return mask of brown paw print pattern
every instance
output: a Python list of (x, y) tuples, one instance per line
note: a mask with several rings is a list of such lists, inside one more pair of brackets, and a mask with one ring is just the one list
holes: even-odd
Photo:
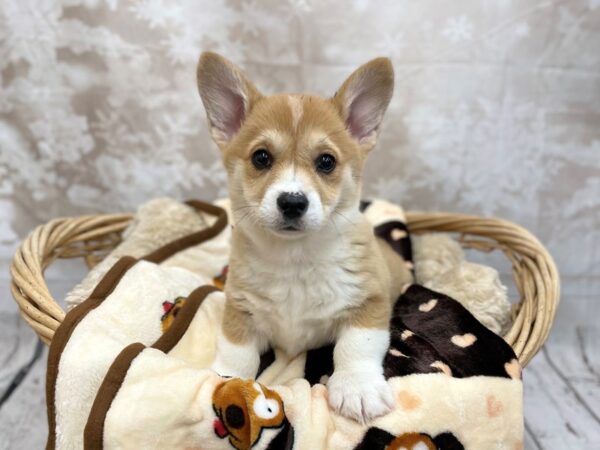
[(360, 443), (356, 446), (354, 450), (464, 450), (464, 446), (460, 442), (452, 433), (443, 433), (433, 437), (423, 433), (412, 432), (403, 434), (396, 436), (380, 428), (373, 427), (368, 430)]
[[(237, 450), (248, 450), (259, 441), (263, 430), (276, 428), (289, 429), (289, 423), (286, 419), (282, 400), (278, 393), (252, 380), (244, 380), (235, 378), (226, 381), (218, 386), (213, 393), (212, 399), (213, 407), (216, 417), (213, 423), (214, 432), (221, 439), (228, 438), (230, 444)], [(270, 444), (274, 445), (282, 440), (280, 432)], [(283, 438), (287, 439), (287, 433)]]

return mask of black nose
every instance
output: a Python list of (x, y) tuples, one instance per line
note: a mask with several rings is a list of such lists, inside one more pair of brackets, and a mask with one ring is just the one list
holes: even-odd
[(287, 219), (296, 219), (303, 215), (306, 212), (309, 202), (306, 196), (302, 193), (281, 193), (277, 199), (277, 204), (284, 217)]

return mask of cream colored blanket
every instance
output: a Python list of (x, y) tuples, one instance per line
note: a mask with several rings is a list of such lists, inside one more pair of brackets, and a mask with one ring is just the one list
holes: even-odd
[[(222, 319), (224, 296), (217, 288), (225, 281), (229, 235), (224, 212), (213, 206), (198, 204), (206, 228), (151, 253), (143, 259), (122, 256), (102, 275), (91, 291), (84, 285), (78, 289), (87, 298), (71, 310), (54, 337), (49, 355), (47, 389), (49, 428), (48, 448), (265, 449), (436, 449), (514, 449), (523, 444), (522, 389), (519, 364), (508, 344), (484, 327), (454, 299), (415, 284), (398, 300), (391, 325), (392, 342), (384, 363), (385, 373), (397, 399), (394, 411), (364, 426), (337, 415), (329, 409), (325, 384), (332, 368), (330, 346), (292, 358), (284, 354), (270, 352), (265, 354), (256, 380), (224, 379), (207, 369), (214, 356), (216, 331)], [(375, 201), (365, 209), (377, 233), (400, 251), (410, 245), (401, 208)], [(167, 264), (194, 248), (195, 255), (204, 253), (194, 272)]]

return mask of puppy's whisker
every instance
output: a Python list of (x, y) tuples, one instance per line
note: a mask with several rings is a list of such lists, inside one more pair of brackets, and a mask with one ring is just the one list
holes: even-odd
[(237, 208), (232, 211), (235, 212), (236, 212), (249, 209), (251, 208), (255, 208), (258, 206), (252, 205), (246, 205)]
[(338, 236), (339, 237), (341, 237), (341, 234), (338, 228), (336, 223), (335, 222), (331, 216), (329, 219), (330, 223), (331, 222), (335, 229)]
[(348, 222), (349, 224), (354, 225), (354, 222), (348, 218), (343, 214), (340, 211), (334, 210), (333, 213), (338, 215), (340, 216)]
[(252, 216), (252, 210), (250, 210), (239, 220), (237, 224), (238, 226), (242, 224), (242, 222), (250, 216)]

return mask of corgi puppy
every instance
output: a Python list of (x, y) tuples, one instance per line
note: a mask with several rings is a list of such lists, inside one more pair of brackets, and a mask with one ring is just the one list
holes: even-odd
[(211, 135), (221, 151), (227, 173), (233, 220), (231, 256), (227, 282), (225, 311), (213, 369), (222, 376), (256, 377), (260, 354), (270, 346), (291, 356), (334, 342), (334, 372), (327, 383), (330, 406), (343, 415), (364, 422), (388, 412), (393, 406), (393, 395), (383, 375), (382, 363), (389, 346), (389, 323), (393, 302), (398, 298), (402, 286), (411, 281), (410, 272), (387, 244), (378, 241), (371, 226), (359, 210), (363, 167), (368, 154), (375, 144), (380, 124), (393, 92), (393, 68), (388, 58), (375, 59), (357, 69), (343, 84), (332, 98), (296, 94), (262, 95), (241, 70), (220, 55), (208, 52), (201, 55), (197, 70), (198, 89), (207, 114)]

